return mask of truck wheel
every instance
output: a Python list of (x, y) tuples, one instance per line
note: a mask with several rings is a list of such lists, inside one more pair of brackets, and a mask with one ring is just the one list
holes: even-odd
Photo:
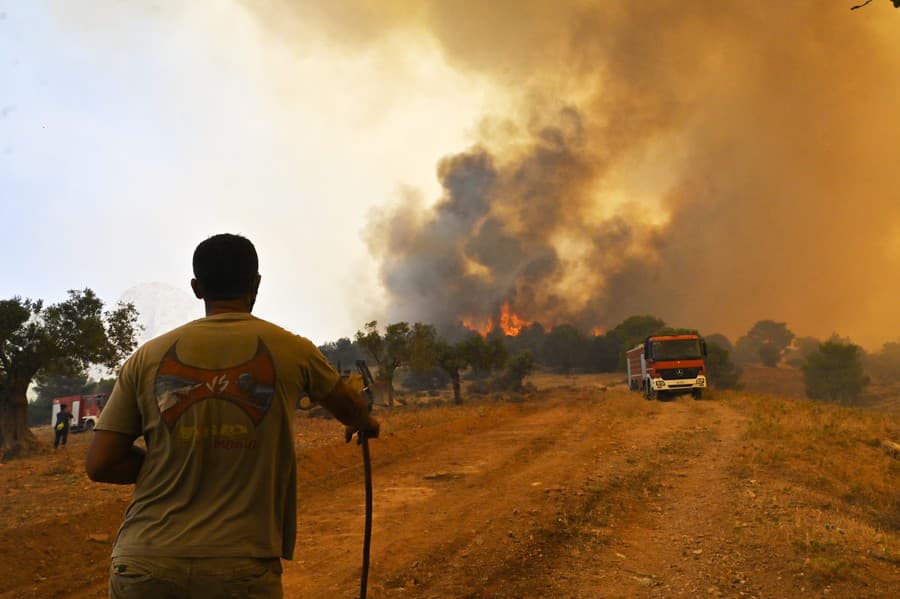
[(645, 384), (643, 389), (644, 393), (644, 396), (647, 401), (651, 401), (655, 399), (655, 393), (651, 385)]
[(91, 432), (94, 428), (95, 424), (93, 420), (89, 420), (85, 422), (84, 427), (84, 431), (87, 432)]
[(702, 393), (703, 393), (702, 389), (695, 389), (691, 392), (693, 399), (698, 400), (702, 399)]

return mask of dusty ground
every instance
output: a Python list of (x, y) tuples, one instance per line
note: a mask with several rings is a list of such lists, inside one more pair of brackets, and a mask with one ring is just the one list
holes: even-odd
[[(880, 449), (877, 439), (900, 436), (899, 417), (817, 406), (809, 402), (747, 393), (723, 393), (702, 401), (648, 402), (614, 384), (614, 377), (539, 377), (536, 392), (526, 396), (474, 400), (461, 407), (443, 405), (382, 411), (383, 437), (372, 443), (375, 484), (375, 519), (369, 597), (462, 597), (893, 597), (900, 585), (900, 462)], [(89, 483), (82, 471), (86, 435), (74, 435), (67, 450), (0, 466), (0, 598), (104, 597), (110, 544), (129, 497), (129, 489)], [(362, 466), (358, 446), (342, 444), (337, 423), (298, 415), (297, 451), (301, 470), (298, 559), (284, 568), (285, 597), (353, 597), (357, 594), (363, 524)]]

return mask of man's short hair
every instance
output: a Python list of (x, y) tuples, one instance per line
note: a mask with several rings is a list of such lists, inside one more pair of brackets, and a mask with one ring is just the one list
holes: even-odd
[(238, 298), (252, 291), (258, 271), (258, 257), (254, 246), (249, 240), (241, 236), (232, 234), (218, 234), (205, 240), (198, 245), (193, 255), (193, 272), (203, 291), (205, 299), (216, 300), (228, 300)]

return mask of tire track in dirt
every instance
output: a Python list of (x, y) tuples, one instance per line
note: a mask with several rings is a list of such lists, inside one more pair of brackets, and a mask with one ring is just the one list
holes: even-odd
[[(468, 422), (466, 434), (458, 435), (459, 422), (408, 435), (423, 441), (399, 458), (388, 449), (386, 460), (379, 459), (380, 445), (373, 443), (373, 468), (375, 472), (375, 527), (371, 573), (372, 597), (377, 597), (385, 586), (402, 586), (407, 580), (405, 573), (400, 574), (401, 583), (389, 582), (398, 578), (398, 571), (433, 554), (452, 555), (479, 537), (488, 535), (493, 524), (484, 517), (494, 511), (492, 504), (508, 505), (510, 501), (494, 483), (498, 472), (534, 480), (523, 465), (554, 450), (562, 431), (568, 431), (574, 426), (587, 427), (575, 411), (565, 407), (507, 406), (491, 411), (479, 419)], [(287, 567), (284, 588), (298, 596), (353, 596), (358, 582), (362, 528), (361, 473), (354, 484), (359, 487), (333, 498), (324, 509), (309, 509), (300, 515), (298, 568)], [(321, 505), (320, 495), (329, 494), (328, 488), (304, 499), (304, 505)], [(443, 564), (438, 563), (428, 572), (440, 570)]]
[(677, 431), (672, 444), (658, 443), (656, 457), (647, 455), (639, 458), (643, 463), (657, 462), (661, 467), (651, 493), (643, 500), (626, 506), (621, 518), (625, 525), (607, 536), (599, 543), (585, 543), (582, 553), (556, 566), (564, 571), (583, 572), (584, 576), (555, 585), (555, 591), (566, 597), (640, 597), (752, 596), (759, 590), (755, 582), (748, 580), (734, 533), (739, 510), (737, 497), (740, 492), (729, 469), (732, 457), (739, 448), (741, 435), (746, 426), (745, 419), (727, 405), (710, 402), (693, 404), (667, 405), (666, 410), (680, 410), (696, 414), (694, 426)]
[[(671, 440), (693, 425), (688, 411), (649, 403), (623, 416), (619, 411), (622, 406), (635, 406), (635, 395), (611, 394), (609, 401), (594, 405), (583, 421), (596, 423), (585, 430), (571, 430), (558, 448), (563, 458), (542, 460), (531, 465), (531, 470), (556, 480), (557, 484), (512, 511), (523, 516), (505, 520), (505, 524), (516, 527), (506, 535), (511, 542), (497, 544), (486, 552), (470, 545), (457, 581), (441, 581), (413, 596), (434, 597), (506, 597), (577, 596), (559, 590), (572, 587), (569, 581), (577, 580), (585, 565), (573, 568), (569, 562), (581, 555), (585, 541), (607, 543), (610, 528), (616, 526), (620, 515), (628, 510), (627, 503), (644, 497), (654, 486), (654, 479), (660, 475), (660, 465), (647, 458), (659, 448), (673, 445)], [(513, 475), (505, 482), (511, 487), (522, 486)], [(580, 406), (570, 405), (568, 409), (577, 411)], [(603, 596), (595, 593), (584, 597)]]
[[(489, 417), (467, 439), (449, 435), (443, 445), (430, 447), (428, 452), (417, 452), (390, 466), (376, 464), (376, 528), (371, 575), (371, 596), (456, 597), (539, 596), (550, 578), (535, 563), (551, 564), (567, 546), (571, 530), (604, 496), (598, 489), (636, 486), (642, 494), (653, 475), (636, 455), (655, 450), (661, 437), (670, 437), (693, 425), (690, 412), (641, 402), (633, 395), (621, 392), (600, 403), (577, 395), (539, 406), (506, 411), (499, 421)], [(300, 568), (286, 573), (285, 588), (298, 596), (354, 596), (358, 567), (362, 520), (353, 525), (336, 528), (330, 541), (317, 532), (307, 537), (301, 529), (301, 551), (309, 551), (316, 558), (301, 557)], [(317, 520), (308, 520), (306, 529), (315, 532), (327, 528), (328, 514), (320, 513)], [(340, 507), (361, 512), (361, 497), (354, 506), (342, 502)], [(631, 406), (623, 416), (617, 405)]]
[[(762, 469), (759, 473), (765, 480), (748, 478), (746, 433), (751, 419), (728, 401), (669, 404), (663, 410), (684, 410), (694, 415), (694, 426), (684, 428), (672, 437), (672, 445), (661, 441), (657, 455), (634, 456), (639, 463), (663, 466), (644, 501), (627, 502), (628, 492), (613, 494), (623, 499), (624, 512), (619, 520), (625, 525), (592, 538), (590, 530), (597, 520), (588, 519), (580, 534), (571, 535), (571, 554), (553, 565), (555, 572), (582, 573), (577, 576), (549, 576), (545, 583), (551, 595), (576, 598), (617, 597), (782, 597), (812, 594), (848, 597), (882, 597), (895, 595), (896, 572), (874, 566), (872, 560), (858, 559), (853, 574), (815, 583), (815, 564), (801, 545), (806, 538), (811, 546), (829, 527), (849, 526), (853, 523), (836, 513), (829, 518), (820, 513), (805, 524), (799, 515), (817, 511), (816, 505), (828, 505), (836, 499), (800, 489)], [(865, 553), (864, 548), (840, 545), (842, 554)], [(795, 524), (780, 525), (792, 518)]]

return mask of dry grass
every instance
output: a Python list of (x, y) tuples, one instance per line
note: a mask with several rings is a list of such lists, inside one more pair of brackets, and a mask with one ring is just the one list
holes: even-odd
[(749, 422), (743, 437), (743, 447), (732, 466), (734, 473), (745, 479), (764, 482), (764, 487), (780, 500), (773, 506), (763, 503), (761, 517), (773, 524), (773, 534), (780, 535), (793, 549), (799, 568), (810, 581), (821, 587), (841, 581), (854, 580), (872, 558), (897, 564), (900, 556), (900, 463), (880, 448), (879, 440), (900, 437), (900, 417), (802, 400), (783, 399), (762, 395), (734, 396), (730, 399), (749, 415)]
[[(746, 392), (753, 394), (764, 394), (773, 396), (797, 399), (806, 399), (803, 374), (800, 369), (787, 366), (781, 366), (777, 368), (771, 368), (758, 365), (744, 365), (741, 379)], [(881, 413), (900, 416), (900, 382), (886, 382), (873, 381), (865, 390), (858, 402), (857, 407), (869, 409)]]

